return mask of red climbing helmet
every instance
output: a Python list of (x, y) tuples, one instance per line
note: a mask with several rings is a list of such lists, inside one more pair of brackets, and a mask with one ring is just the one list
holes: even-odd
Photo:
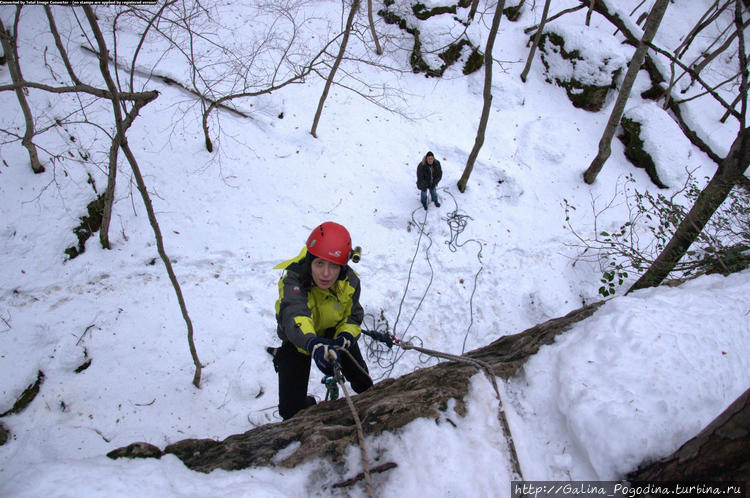
[(342, 266), (346, 265), (350, 256), (352, 247), (351, 236), (345, 227), (337, 223), (328, 221), (323, 223), (314, 229), (308, 238), (306, 244), (308, 252), (312, 255)]

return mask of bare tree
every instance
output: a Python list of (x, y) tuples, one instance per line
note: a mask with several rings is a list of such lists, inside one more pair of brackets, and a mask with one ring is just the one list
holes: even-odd
[[(143, 177), (136, 159), (128, 144), (126, 132), (144, 106), (158, 97), (158, 91), (144, 92), (122, 91), (115, 82), (109, 69), (110, 59), (106, 43), (95, 14), (91, 6), (84, 6), (83, 9), (97, 45), (96, 53), (98, 57), (100, 70), (106, 84), (106, 89), (97, 88), (80, 80), (74, 71), (68, 55), (61, 42), (54, 18), (50, 9), (45, 9), (49, 21), (50, 29), (63, 62), (73, 84), (65, 86), (55, 86), (23, 80), (20, 71), (12, 85), (0, 85), (0, 91), (16, 90), (28, 87), (58, 94), (88, 94), (111, 103), (115, 121), (115, 131), (110, 149), (110, 158), (117, 156), (112, 151), (118, 149), (122, 150), (132, 169), (139, 191), (142, 196), (157, 243), (158, 252), (167, 269), (172, 284), (176, 292), (182, 313), (188, 327), (188, 344), (196, 369), (192, 383), (198, 388), (200, 383), (201, 365), (198, 359), (193, 338), (193, 329), (180, 287), (164, 247), (163, 240)], [(127, 102), (133, 103), (128, 110)]]
[(743, 32), (742, 7), (741, 0), (735, 0), (735, 24), (738, 29), (738, 60), (741, 76), (740, 93), (741, 109), (739, 119), (739, 131), (725, 159), (720, 163), (716, 172), (702, 192), (689, 212), (677, 228), (672, 238), (651, 266), (628, 291), (659, 285), (669, 274), (677, 263), (684, 255), (701, 232), (712, 215), (724, 201), (733, 187), (739, 183), (750, 163), (750, 134), (747, 127), (748, 73), (747, 59), (744, 46), (745, 42)]
[(311, 134), (317, 139), (317, 128), (327, 96), (334, 79), (337, 70), (344, 56), (355, 16), (360, 7), (360, 0), (353, 0), (342, 39), (337, 58), (336, 58), (326, 81), (323, 92), (319, 101), (318, 105), (311, 129)]
[[(233, 34), (216, 21), (212, 5), (198, 0), (171, 0), (156, 10), (145, 6), (131, 7), (122, 11), (123, 17), (138, 23), (146, 23), (148, 29), (168, 43), (171, 50), (179, 53), (185, 61), (189, 74), (185, 81), (179, 81), (172, 77), (158, 74), (158, 61), (153, 63), (154, 67), (148, 72), (141, 71), (141, 76), (158, 79), (169, 85), (177, 86), (193, 95), (201, 111), (205, 148), (212, 153), (215, 148), (208, 124), (212, 121), (218, 128), (222, 110), (244, 118), (252, 117), (250, 113), (232, 105), (236, 101), (272, 93), (288, 85), (302, 83), (307, 76), (325, 63), (327, 48), (335, 41), (335, 37), (315, 36), (323, 45), (319, 47), (308, 46), (310, 41), (301, 36), (305, 25), (314, 18), (306, 7), (308, 0), (288, 0), (281, 2), (257, 2), (242, 8), (245, 15), (252, 17), (264, 28), (241, 40), (231, 40), (236, 46), (228, 47), (227, 37)], [(132, 64), (128, 70), (132, 78), (139, 70)]]
[[(526, 64), (521, 74), (522, 81), (525, 82), (532, 63), (535, 52), (539, 44), (541, 37), (547, 18), (551, 1), (552, 0), (546, 0), (543, 8), (542, 17), (533, 41)], [(588, 14), (587, 19), (588, 21)]]
[(475, 16), (478, 9), (479, 1), (480, 0), (472, 0), (472, 1), (469, 14), (469, 20), (473, 20)]
[(464, 192), (478, 154), (483, 144), (492, 101), (492, 82), (493, 60), (492, 52), (496, 36), (498, 31), (504, 8), (505, 0), (499, 0), (493, 18), (484, 55), (485, 58), (484, 63), (485, 73), (483, 94), (484, 102), (476, 137), (474, 145), (471, 151), (462, 175), (457, 185), (460, 192)]
[(734, 0), (727, 0), (719, 7), (719, 0), (715, 0), (713, 4), (709, 7), (696, 24), (686, 36), (682, 42), (674, 51), (675, 55), (678, 57), (683, 57), (692, 43), (700, 32), (716, 20), (720, 15)]
[[(5, 52), (9, 70), (12, 81), (17, 84), (23, 81), (16, 41), (18, 36), (18, 31), (21, 9), (20, 5), (16, 7), (16, 12), (14, 21), (13, 32), (8, 31), (0, 18), (0, 41)], [(22, 145), (28, 150), (32, 170), (35, 173), (43, 173), (45, 170), (39, 159), (37, 150), (33, 140), (35, 133), (34, 119), (29, 105), (26, 98), (24, 87), (19, 85), (14, 89), (24, 116), (26, 129), (22, 141)]]
[(210, 104), (204, 109), (202, 120), (202, 125), (205, 139), (206, 147), (209, 152), (213, 152), (213, 147), (209, 133), (208, 120), (212, 111), (223, 106), (224, 102), (243, 97), (256, 97), (265, 94), (269, 94), (288, 85), (304, 81), (304, 78), (310, 74), (318, 63), (321, 57), (325, 52), (325, 47), (318, 55), (313, 58), (307, 66), (287, 80), (259, 90), (236, 93), (223, 96), (215, 100), (210, 101)]
[[(677, 83), (686, 75), (690, 75), (690, 83), (683, 88), (681, 93), (686, 93), (697, 82), (722, 105), (728, 109), (721, 122), (727, 119), (737, 101), (730, 105), (726, 103), (719, 97), (717, 92), (720, 87), (737, 80), (738, 74), (732, 75), (724, 81), (712, 86), (707, 85), (701, 78), (700, 74), (707, 66), (730, 47), (737, 36), (738, 31), (731, 21), (714, 39), (710, 45), (702, 50), (700, 55), (691, 63), (687, 65), (681, 62), (679, 58), (684, 56), (694, 39), (708, 26), (718, 24), (720, 15), (736, 0), (727, 0), (720, 5), (720, 0), (716, 0), (691, 30), (680, 45), (674, 49), (673, 54), (650, 44), (650, 47), (670, 59), (670, 72), (669, 81), (665, 94), (664, 108), (668, 109), (673, 98), (672, 92)], [(677, 100), (678, 104), (697, 98), (704, 94), (698, 94), (686, 99)], [(675, 69), (677, 65), (684, 71), (677, 77)], [(743, 31), (750, 23), (746, 20), (742, 27)], [(721, 42), (718, 48), (713, 47)], [(730, 36), (724, 36), (730, 31)]]
[[(103, 248), (110, 248), (109, 233), (115, 196), (119, 145), (117, 140), (112, 140), (110, 148), (107, 180), (107, 187), (105, 191), (101, 225), (99, 232), (100, 242)], [(129, 83), (129, 91), (135, 91), (134, 79), (136, 62), (140, 51), (152, 26), (162, 15), (165, 9), (173, 4), (178, 0), (171, 0), (164, 3), (160, 9), (153, 15), (140, 37), (139, 42), (132, 58)], [(60, 52), (66, 61), (65, 53), (59, 42), (59, 38), (54, 27), (54, 21), (48, 7), (46, 7), (51, 26)], [(129, 128), (135, 116), (130, 112), (123, 122), (123, 132)], [(117, 19), (120, 17), (116, 15), (112, 32), (117, 32)], [(69, 70), (75, 82), (75, 75)]]
[(699, 74), (714, 60), (731, 46), (734, 41), (734, 39), (740, 35), (750, 23), (750, 22), (746, 21), (740, 26), (735, 26), (734, 32), (724, 40), (720, 46), (711, 52), (704, 55), (701, 61), (697, 63), (694, 63), (692, 67), (694, 74)]
[(627, 292), (648, 287), (657, 286), (665, 279), (688, 250), (701, 232), (712, 215), (724, 201), (733, 187), (738, 184), (742, 176), (750, 163), (750, 137), (747, 128), (743, 128), (738, 134), (727, 156), (702, 192), (685, 218), (679, 225), (669, 242), (650, 267), (631, 287)]
[[(176, 294), (182, 314), (187, 326), (187, 335), (189, 348), (195, 367), (193, 385), (199, 389), (202, 366), (198, 358), (193, 336), (193, 327), (181, 289), (170, 260), (166, 253), (160, 228), (138, 163), (128, 143), (126, 135), (126, 119), (122, 115), (122, 107), (118, 90), (109, 70), (109, 60), (107, 46), (97, 20), (95, 13), (90, 5), (83, 5), (83, 9), (98, 45), (99, 64), (102, 75), (112, 96), (111, 100), (116, 126), (116, 134), (113, 141), (122, 150), (128, 161), (134, 174), (138, 188), (143, 200), (156, 239), (158, 252), (164, 264)], [(138, 101), (129, 114), (127, 121), (131, 123), (141, 107)]]
[(376, 55), (382, 55), (383, 51), (380, 45), (377, 33), (375, 29), (375, 25), (374, 21), (373, 12), (372, 0), (367, 0), (368, 14), (368, 18), (371, 32), (372, 36), (376, 49)]
[(630, 62), (608, 122), (599, 143), (598, 153), (584, 174), (584, 181), (588, 184), (592, 184), (601, 170), (604, 164), (611, 154), (611, 143), (622, 116), (633, 85), (648, 50), (648, 45), (653, 39), (658, 29), (668, 4), (668, 0), (656, 0), (646, 23), (643, 36)]
[[(715, 152), (693, 127), (691, 123), (683, 117), (683, 113), (679, 104), (689, 99), (684, 99), (680, 101), (673, 99), (667, 94), (665, 100), (668, 104), (672, 116), (684, 134), (697, 148), (705, 153), (719, 165), (724, 158)], [(612, 23), (625, 37), (627, 42), (635, 46), (639, 43), (640, 38), (632, 33), (628, 24), (623, 21), (617, 13), (610, 11), (605, 3), (600, 2), (595, 5), (595, 10)], [(727, 103), (716, 90), (718, 85), (713, 86), (704, 81), (699, 75), (695, 75), (695, 81), (701, 85), (706, 93), (711, 95), (719, 104), (723, 106), (730, 115), (739, 119), (739, 113), (733, 109), (734, 104)], [(647, 53), (645, 67), (651, 78), (654, 88), (661, 88), (663, 82), (671, 79), (660, 72), (658, 64), (650, 60), (650, 56)], [(692, 69), (683, 63), (668, 51), (649, 42), (649, 47), (670, 60), (692, 76)], [(736, 88), (740, 87), (738, 76), (729, 79), (733, 82), (737, 81)], [(631, 15), (639, 8), (641, 4), (632, 11)], [(578, 0), (583, 3), (589, 0)]]
[[(565, 9), (549, 17), (546, 21), (548, 23), (561, 17), (569, 13), (575, 12), (586, 7), (582, 4), (571, 8)], [(539, 29), (539, 25), (535, 25), (524, 29), (524, 33), (529, 34), (535, 30)]]

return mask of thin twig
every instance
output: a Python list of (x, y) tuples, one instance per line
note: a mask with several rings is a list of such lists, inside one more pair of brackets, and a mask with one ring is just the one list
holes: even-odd
[(86, 333), (96, 325), (94, 324), (92, 324), (87, 327), (78, 339), (76, 343), (77, 347), (81, 342)]
[[(356, 476), (347, 480), (332, 485), (332, 488), (338, 488), (350, 486), (355, 483), (361, 481), (365, 476), (363, 471)], [(397, 467), (397, 464), (393, 462), (388, 462), (377, 466), (370, 469), (370, 473), (380, 473)]]

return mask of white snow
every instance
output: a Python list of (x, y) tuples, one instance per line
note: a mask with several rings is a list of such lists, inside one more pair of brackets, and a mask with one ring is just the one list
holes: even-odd
[(679, 188), (683, 186), (688, 177), (688, 173), (696, 167), (700, 160), (695, 162), (691, 159), (694, 153), (691, 149), (689, 141), (682, 132), (679, 127), (666, 113), (662, 112), (660, 106), (652, 102), (647, 102), (625, 110), (624, 117), (641, 123), (640, 137), (644, 144), (643, 148), (653, 159), (659, 179), (667, 186), (673, 188)]
[[(380, 61), (405, 70), (400, 74), (348, 61), (342, 66), (353, 79), (388, 84), (388, 97), (405, 112), (393, 114), (342, 87), (332, 87), (315, 139), (308, 133), (324, 82), (316, 76), (259, 98), (233, 101), (250, 119), (215, 110), (209, 125), (216, 152), (205, 151), (198, 101), (178, 88), (136, 76), (136, 85), (161, 94), (140, 112), (128, 136), (149, 188), (168, 253), (184, 293), (203, 370), (200, 389), (196, 389), (183, 319), (127, 162), (121, 158), (109, 251), (101, 248), (95, 233), (83, 254), (69, 261), (63, 251), (77, 242), (72, 231), (90, 203), (105, 186), (108, 140), (103, 130), (80, 124), (55, 127), (35, 140), (44, 150), (64, 153), (53, 161), (42, 151), (46, 173), (33, 175), (25, 149), (4, 137), (0, 159), (0, 414), (11, 408), (21, 392), (43, 372), (45, 377), (38, 396), (24, 411), (0, 418), (12, 437), (0, 450), (0, 496), (238, 496), (269, 497), (365, 495), (362, 482), (339, 492), (330, 486), (361, 473), (359, 449), (353, 445), (341, 467), (316, 459), (292, 469), (266, 467), (206, 474), (190, 471), (172, 454), (157, 460), (110, 460), (106, 453), (139, 440), (162, 447), (187, 438), (223, 438), (278, 420), (276, 375), (265, 347), (278, 344), (273, 313), (280, 272), (271, 268), (298, 253), (312, 228), (329, 219), (346, 225), (364, 254), (354, 269), (360, 274), (367, 325), (384, 315), (394, 333), (440, 351), (457, 355), (599, 300), (599, 267), (576, 260), (575, 238), (565, 226), (564, 200), (574, 206), (570, 222), (583, 234), (594, 230), (591, 202), (609, 200), (619, 179), (632, 173), (639, 189), (657, 191), (645, 173), (626, 161), (619, 141), (594, 185), (581, 181), (611, 111), (611, 102), (598, 114), (574, 108), (561, 88), (546, 82), (538, 52), (526, 84), (519, 79), (528, 51), (524, 29), (540, 20), (541, 1), (514, 24), (503, 18), (495, 47), (494, 99), (485, 141), (464, 194), (455, 188), (473, 144), (482, 105), (483, 72), (462, 76), (460, 63), (439, 80), (409, 72), (410, 36), (378, 19), (386, 54)], [(728, 276), (704, 276), (683, 285), (625, 293), (635, 274), (592, 317), (577, 324), (535, 354), (511, 380), (498, 382), (525, 480), (616, 480), (645, 460), (668, 455), (693, 436), (750, 386), (750, 271)], [(463, 418), (451, 404), (439, 420), (418, 419), (399, 431), (365, 439), (369, 455), (398, 466), (373, 478), (377, 496), (509, 496), (513, 470), (497, 416), (498, 402), (488, 380), (480, 373), (472, 379)], [(713, 174), (717, 165), (676, 133), (667, 113), (639, 97), (648, 84), (640, 74), (628, 107), (643, 106), (657, 165), (678, 174), (673, 163), (688, 160), (699, 181)], [(25, 78), (55, 84), (44, 60), (65, 79), (40, 7), (28, 6), (22, 10), (20, 51)], [(721, 154), (736, 136), (737, 122), (718, 123), (723, 110), (704, 96), (684, 104), (691, 123)], [(215, 2), (211, 12), (223, 25), (215, 31), (239, 53), (255, 39), (249, 29), (267, 29), (230, 2)], [(428, 149), (443, 163), (442, 206), (423, 213), (415, 185), (415, 166)], [(177, 49), (153, 38), (144, 47), (139, 65), (189, 84), (189, 72)], [(671, 4), (656, 42), (671, 48), (709, 5), (709, 0)], [(300, 32), (314, 53), (329, 27), (342, 23), (341, 1), (320, 1), (305, 6), (315, 16)], [(96, 59), (78, 50), (77, 23), (63, 7), (52, 7), (81, 77), (101, 86)], [(437, 360), (406, 351), (393, 365), (394, 353), (367, 361), (375, 382), (434, 364)], [(77, 108), (76, 98), (28, 91), (41, 128)], [(14, 93), (1, 91), (0, 129), (23, 135), (23, 118)], [(483, 47), (494, 6), (481, 1), (480, 19), (466, 33)], [(86, 116), (112, 131), (112, 107), (91, 105)], [(615, 202), (598, 223), (618, 226), (628, 219), (622, 202)], [(117, 56), (127, 60), (138, 30), (124, 22), (119, 27), (124, 44)], [(439, 44), (462, 25), (439, 19), (431, 44)], [(469, 216), (455, 245), (446, 218), (452, 213)], [(308, 391), (320, 400), (326, 395), (314, 366)], [(615, 37), (587, 47), (631, 52)], [(594, 13), (591, 30), (611, 34), (614, 28)], [(555, 22), (582, 26), (585, 9)], [(350, 52), (362, 56), (373, 49), (352, 37)], [(0, 5), (4, 26), (12, 26), (15, 8)], [(617, 1), (620, 15), (628, 15), (639, 1)], [(100, 7), (103, 28), (110, 29), (111, 7)], [(9, 82), (7, 66), (0, 66), (0, 85)], [(724, 66), (705, 74), (720, 82)], [(414, 222), (427, 222), (422, 236)]]
[[(545, 59), (549, 67), (548, 72), (550, 78), (556, 81), (564, 81), (568, 82), (574, 80), (584, 85), (605, 86), (611, 85), (615, 75), (618, 71), (624, 74), (633, 51), (632, 47), (622, 45), (606, 31), (584, 25), (566, 24), (553, 22), (544, 28), (544, 33), (554, 33), (562, 37), (565, 46), (560, 47), (548, 40), (546, 44)], [(564, 58), (561, 49), (570, 55)]]

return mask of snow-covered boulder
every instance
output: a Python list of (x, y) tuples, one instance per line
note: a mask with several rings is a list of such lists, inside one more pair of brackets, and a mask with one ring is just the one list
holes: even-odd
[(677, 124), (658, 104), (649, 102), (626, 109), (621, 120), (622, 132), (618, 137), (625, 146), (625, 154), (629, 161), (638, 167), (645, 168), (654, 184), (662, 188), (674, 188), (681, 187), (687, 179), (689, 167), (691, 163), (691, 144)]
[(540, 56), (545, 68), (546, 81), (564, 87), (574, 106), (594, 112), (599, 111), (604, 104), (609, 90), (615, 88), (617, 77), (628, 64), (630, 48), (620, 45), (610, 33), (590, 27), (579, 25), (568, 26), (554, 23), (545, 27), (539, 44)]

